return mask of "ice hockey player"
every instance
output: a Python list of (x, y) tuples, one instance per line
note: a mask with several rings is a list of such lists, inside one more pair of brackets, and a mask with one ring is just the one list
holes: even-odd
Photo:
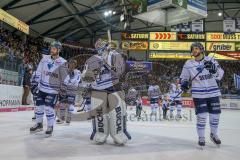
[(197, 131), (199, 139), (198, 143), (201, 147), (205, 145), (205, 129), (208, 113), (209, 115), (210, 131), (211, 131), (210, 135), (210, 139), (217, 145), (221, 145), (221, 141), (219, 138), (217, 133), (218, 129), (220, 114), (221, 113), (219, 96), (221, 95), (219, 87), (217, 82), (221, 80), (223, 76), (224, 72), (221, 68), (217, 61), (213, 57), (205, 56), (204, 53), (204, 48), (202, 44), (198, 42), (191, 44), (191, 55), (195, 58), (187, 61), (184, 66), (180, 77), (181, 79), (181, 89), (186, 92), (191, 85), (191, 91), (194, 103), (196, 108), (197, 124)]
[(131, 87), (128, 92), (126, 96), (126, 101), (127, 101), (129, 105), (137, 107), (136, 108), (136, 116), (139, 120), (141, 118), (142, 104), (141, 97), (139, 93), (135, 88)]
[(167, 112), (169, 109), (169, 105), (168, 96), (166, 95), (164, 95), (162, 99), (162, 104), (163, 118), (164, 119), (166, 120), (167, 118)]
[[(151, 108), (151, 112), (150, 116), (154, 116), (152, 115), (156, 116), (157, 112), (157, 110), (159, 107), (159, 101), (161, 97), (161, 93), (160, 89), (158, 85), (150, 85), (148, 89), (148, 95), (150, 102)], [(154, 82), (151, 83), (154, 84)]]
[[(123, 59), (121, 54), (114, 50), (111, 50), (108, 42), (102, 39), (98, 39), (95, 44), (95, 49), (97, 50), (98, 54), (91, 57), (87, 60), (85, 65), (85, 69), (82, 74), (82, 78), (84, 82), (86, 77), (95, 75), (94, 81), (91, 85), (91, 107), (98, 106), (99, 101), (94, 100), (97, 99), (101, 99), (103, 102), (100, 109), (98, 111), (99, 114), (93, 119), (93, 131), (90, 137), (91, 140), (98, 144), (104, 144), (110, 134), (113, 139), (114, 143), (118, 145), (123, 145), (131, 138), (126, 128), (126, 105), (125, 100), (124, 93), (121, 88), (121, 84), (119, 82), (119, 77), (123, 74), (124, 70), (125, 61)], [(108, 113), (103, 115), (103, 111), (104, 107), (115, 108)]]
[[(81, 81), (81, 73), (77, 68), (76, 70), (77, 65), (77, 61), (72, 59), (70, 59), (68, 63), (68, 74), (64, 82), (66, 84), (67, 88), (66, 93), (66, 97), (63, 97), (61, 98), (63, 102), (61, 103), (60, 104), (60, 116), (58, 120), (57, 119), (57, 123), (61, 124), (62, 123), (66, 120), (66, 125), (67, 124), (70, 124), (74, 110), (75, 99), (76, 97), (76, 93), (78, 89), (79, 82)], [(66, 110), (67, 110), (67, 114), (66, 114)], [(65, 120), (65, 115), (66, 117), (66, 119)], [(66, 100), (63, 99), (65, 98)]]
[(175, 108), (175, 103), (174, 99), (175, 95), (176, 86), (173, 82), (170, 86), (169, 94), (170, 96), (170, 102), (169, 106), (170, 104), (169, 109), (170, 115), (170, 119), (173, 119), (174, 117), (173, 113)]
[(177, 111), (177, 113), (176, 118), (178, 119), (182, 118), (181, 114), (182, 106), (182, 96), (181, 98), (182, 92), (181, 87), (179, 83), (179, 81), (177, 78), (176, 83), (172, 83), (171, 85), (170, 94), (171, 103), (170, 104), (170, 118), (171, 118), (175, 117), (173, 115), (174, 108), (176, 105)]
[(52, 55), (47, 55), (42, 58), (40, 62), (36, 71), (36, 74), (31, 86), (32, 90), (36, 91), (39, 90), (36, 101), (36, 124), (32, 127), (30, 128), (30, 132), (38, 132), (43, 130), (43, 118), (44, 112), (45, 112), (47, 120), (47, 128), (46, 133), (45, 131), (46, 136), (51, 136), (53, 131), (53, 126), (55, 122), (55, 114), (54, 107), (57, 101), (58, 95), (60, 91), (65, 93), (66, 87), (64, 84), (64, 81), (67, 75), (67, 69), (66, 60), (59, 56), (59, 52), (61, 51), (62, 46), (60, 42), (56, 41), (55, 41), (51, 43), (50, 48), (50, 54)]
[[(31, 92), (33, 96), (34, 110), (34, 116), (32, 118), (33, 122), (36, 118), (36, 100), (38, 91), (37, 87), (36, 89), (35, 87), (36, 91), (31, 89)], [(33, 72), (32, 76), (30, 81), (31, 83), (32, 84), (36, 74), (36, 68)]]

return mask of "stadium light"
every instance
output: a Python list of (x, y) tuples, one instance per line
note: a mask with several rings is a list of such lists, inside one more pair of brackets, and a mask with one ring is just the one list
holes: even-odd
[(218, 15), (220, 18), (222, 16), (222, 12), (219, 12)]
[(108, 10), (110, 11), (105, 11), (104, 14), (105, 18), (106, 17), (116, 14), (116, 11)]

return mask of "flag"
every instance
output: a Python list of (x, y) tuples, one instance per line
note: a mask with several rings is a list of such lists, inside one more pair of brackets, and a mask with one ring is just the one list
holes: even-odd
[(240, 89), (240, 76), (236, 74), (234, 74), (234, 84), (237, 89)]

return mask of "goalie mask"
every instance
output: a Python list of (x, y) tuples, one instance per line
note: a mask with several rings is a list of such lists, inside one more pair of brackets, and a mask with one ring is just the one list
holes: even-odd
[(102, 39), (98, 39), (95, 44), (95, 48), (99, 55), (103, 55), (103, 53), (107, 51), (109, 46), (109, 45), (108, 41)]
[(62, 49), (62, 45), (59, 41), (55, 41), (51, 43), (50, 47), (52, 48), (56, 48), (60, 51)]
[[(199, 42), (194, 42), (193, 44), (192, 42), (191, 49), (191, 56), (198, 57), (199, 55), (204, 53), (204, 46)], [(195, 55), (193, 54), (194, 50), (194, 48), (199, 48), (200, 52), (199, 52)]]

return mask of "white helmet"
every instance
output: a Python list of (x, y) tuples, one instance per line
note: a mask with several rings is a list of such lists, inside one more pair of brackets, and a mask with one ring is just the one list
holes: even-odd
[(96, 41), (95, 46), (95, 48), (99, 55), (100, 54), (101, 55), (108, 49), (109, 45), (108, 41), (104, 40), (100, 38)]

